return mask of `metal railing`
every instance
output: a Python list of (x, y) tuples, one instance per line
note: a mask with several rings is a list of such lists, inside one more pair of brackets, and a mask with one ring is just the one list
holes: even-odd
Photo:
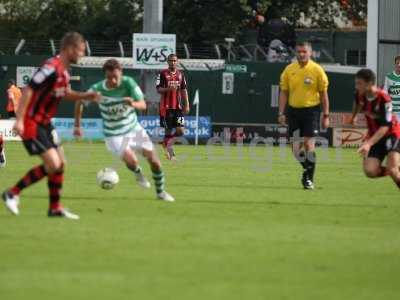
[[(178, 43), (176, 51), (180, 58), (191, 59), (223, 59), (227, 61), (233, 60), (238, 61), (268, 61), (269, 57), (270, 49), (256, 44), (229, 44), (224, 43), (194, 44)], [(38, 55), (51, 56), (56, 54), (59, 50), (59, 40), (48, 40), (0, 39), (0, 55)], [(87, 56), (94, 56), (132, 57), (132, 50), (133, 46), (131, 40), (115, 41), (109, 41), (89, 40), (87, 43)], [(290, 61), (294, 55), (292, 51), (288, 51), (282, 61)], [(333, 62), (334, 59), (328, 50), (323, 49), (323, 53)]]

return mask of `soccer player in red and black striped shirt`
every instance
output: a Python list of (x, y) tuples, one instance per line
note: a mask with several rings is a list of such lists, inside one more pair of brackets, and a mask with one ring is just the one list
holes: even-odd
[(21, 137), (24, 145), (30, 155), (39, 155), (44, 163), (33, 168), (12, 187), (4, 192), (2, 196), (6, 206), (13, 214), (19, 215), (19, 195), (22, 190), (47, 176), (50, 202), (48, 213), (48, 217), (63, 217), (77, 220), (78, 216), (64, 209), (60, 203), (60, 195), (64, 178), (64, 158), (62, 148), (59, 143), (56, 132), (51, 124), (51, 118), (55, 116), (59, 104), (62, 99), (77, 101), (85, 99), (95, 101), (101, 97), (97, 92), (89, 92), (83, 93), (70, 90), (68, 69), (71, 63), (77, 63), (78, 59), (85, 54), (85, 42), (83, 37), (78, 33), (71, 32), (66, 34), (61, 41), (60, 54), (46, 61), (33, 76), (28, 86), (24, 91), (17, 113), (14, 129)]
[[(377, 178), (389, 175), (400, 189), (400, 125), (396, 117), (392, 112), (392, 104), (390, 96), (384, 91), (376, 86), (376, 76), (373, 71), (366, 69), (362, 69), (356, 75), (356, 95), (354, 109), (351, 123), (354, 124), (357, 114), (362, 111), (365, 115), (367, 121), (368, 131), (368, 136), (358, 151), (364, 158), (363, 167), (365, 175), (370, 178)], [(381, 164), (386, 157), (387, 159), (386, 167)]]
[(171, 160), (175, 158), (175, 154), (172, 147), (174, 137), (178, 137), (184, 135), (184, 114), (189, 113), (190, 108), (188, 98), (187, 85), (184, 73), (177, 69), (178, 59), (177, 54), (170, 54), (168, 57), (168, 69), (164, 70), (158, 74), (156, 86), (158, 93), (161, 94), (160, 107), (160, 126), (165, 128), (165, 135), (163, 143), (164, 149), (166, 150), (167, 158)]

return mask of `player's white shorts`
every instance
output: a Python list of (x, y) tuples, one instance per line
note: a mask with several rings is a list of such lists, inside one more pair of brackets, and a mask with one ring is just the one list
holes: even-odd
[(135, 151), (147, 150), (148, 151), (153, 151), (154, 147), (152, 142), (146, 131), (139, 125), (138, 125), (134, 130), (126, 134), (121, 136), (107, 137), (105, 139), (106, 146), (109, 151), (118, 157), (122, 157), (125, 150), (129, 148)]

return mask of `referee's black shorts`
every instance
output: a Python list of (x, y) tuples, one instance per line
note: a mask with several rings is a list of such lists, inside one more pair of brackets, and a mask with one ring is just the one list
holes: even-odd
[(301, 108), (288, 107), (288, 113), (287, 115), (289, 130), (290, 137), (314, 137), (318, 135), (320, 130), (320, 105), (311, 107)]

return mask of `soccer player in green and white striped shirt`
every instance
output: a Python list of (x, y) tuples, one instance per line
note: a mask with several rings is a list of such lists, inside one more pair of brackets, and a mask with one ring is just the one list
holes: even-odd
[(394, 71), (388, 74), (385, 78), (384, 90), (390, 95), (392, 99), (393, 111), (397, 116), (398, 119), (400, 119), (400, 55), (395, 57), (395, 67)]
[[(150, 182), (144, 177), (135, 152), (139, 151), (149, 162), (152, 172), (158, 199), (171, 202), (175, 199), (164, 190), (164, 174), (162, 170), (160, 161), (157, 155), (150, 137), (138, 122), (136, 110), (146, 110), (146, 104), (143, 93), (137, 83), (131, 78), (122, 74), (122, 67), (116, 59), (109, 59), (104, 64), (103, 69), (106, 79), (92, 85), (90, 90), (99, 92), (102, 96), (102, 100), (98, 103), (103, 123), (103, 129), (106, 145), (109, 151), (120, 158), (135, 175), (138, 184), (146, 188), (150, 188)], [(80, 122), (82, 115), (83, 107), (83, 103), (77, 103), (75, 110), (75, 126), (74, 135), (80, 137), (82, 133), (80, 126)]]

